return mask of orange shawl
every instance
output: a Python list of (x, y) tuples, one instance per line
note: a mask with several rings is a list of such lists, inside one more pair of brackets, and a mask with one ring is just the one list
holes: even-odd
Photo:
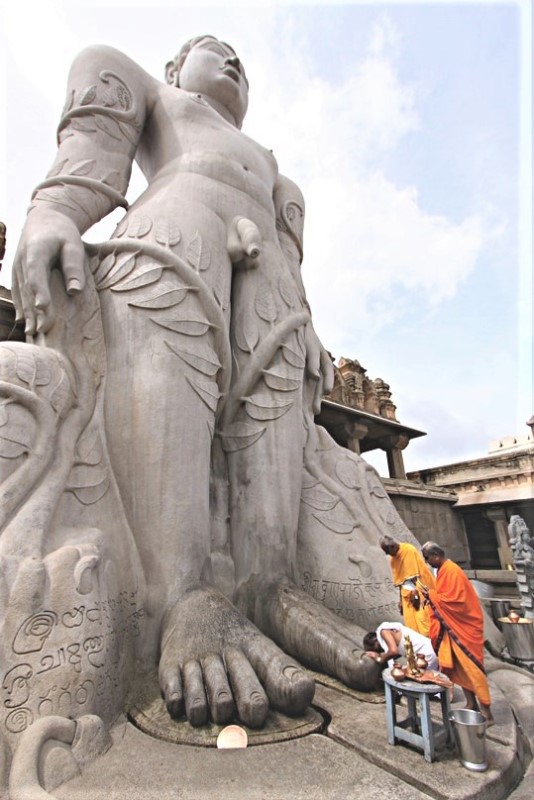
[(434, 588), (435, 580), (420, 553), (414, 545), (407, 543), (400, 543), (397, 553), (390, 557), (393, 583), (400, 588), (402, 607), (402, 613), (404, 624), (426, 636), (430, 636), (430, 614), (428, 608), (422, 606), (417, 610), (413, 607), (410, 597), (411, 593), (409, 589), (402, 588), (402, 584), (409, 579), (414, 579), (417, 586), (417, 578), (428, 588)]
[[(438, 654), (440, 668), (447, 673), (453, 682), (474, 692), (482, 703), (489, 705), (489, 691), (483, 668), (484, 650), (484, 637), (483, 614), (477, 594), (462, 569), (454, 562), (447, 560), (440, 566), (437, 574), (435, 587), (429, 593), (432, 609), (430, 634), (434, 648)], [(439, 616), (443, 620), (444, 626), (440, 621)]]
[(393, 582), (395, 586), (399, 586), (405, 581), (410, 578), (419, 578), (429, 589), (434, 587), (435, 583), (434, 577), (425, 562), (421, 554), (414, 545), (407, 543), (400, 543), (399, 548), (396, 554), (390, 557)]

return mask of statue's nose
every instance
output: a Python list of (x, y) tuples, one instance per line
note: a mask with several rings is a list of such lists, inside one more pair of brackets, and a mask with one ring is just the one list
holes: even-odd
[(231, 56), (233, 57), (228, 57), (224, 62), (235, 68), (238, 70), (240, 69), (240, 62), (238, 57), (236, 56)]

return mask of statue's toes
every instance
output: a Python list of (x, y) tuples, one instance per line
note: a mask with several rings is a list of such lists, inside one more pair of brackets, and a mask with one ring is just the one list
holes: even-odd
[(221, 656), (217, 654), (210, 654), (203, 658), (201, 663), (207, 699), (213, 722), (219, 725), (224, 725), (231, 721), (235, 715), (235, 705), (225, 668)]
[(201, 666), (197, 660), (192, 660), (185, 663), (183, 670), (185, 709), (186, 716), (190, 723), (194, 727), (200, 727), (208, 722), (209, 715), (208, 702), (205, 690)]
[(224, 652), (224, 658), (236, 705), (239, 719), (246, 726), (252, 728), (260, 728), (264, 723), (268, 712), (269, 704), (267, 696), (253, 668), (241, 649), (234, 647), (227, 647)]
[(168, 650), (164, 650), (160, 660), (158, 672), (160, 688), (169, 714), (172, 718), (176, 719), (184, 715), (184, 701), (182, 684), (180, 670), (174, 658), (172, 658)]
[(315, 682), (308, 674), (270, 640), (262, 636), (256, 636), (247, 640), (244, 644), (243, 649), (257, 675), (264, 687), (272, 707), (290, 715), (301, 715), (311, 703), (315, 692)]
[(348, 642), (339, 644), (336, 654), (335, 676), (348, 686), (363, 691), (370, 691), (376, 688), (379, 682), (381, 673), (381, 669), (377, 662), (369, 658), (363, 657), (363, 653), (359, 650), (354, 648), (353, 643)]

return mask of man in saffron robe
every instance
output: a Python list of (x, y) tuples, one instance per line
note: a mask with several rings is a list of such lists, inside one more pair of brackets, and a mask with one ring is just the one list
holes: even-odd
[(380, 541), (381, 548), (389, 556), (393, 582), (395, 586), (399, 587), (401, 609), (404, 625), (428, 637), (430, 633), (430, 613), (428, 607), (423, 604), (419, 593), (423, 587), (434, 588), (435, 583), (433, 574), (431, 573), (418, 549), (410, 543), (396, 541), (392, 536), (383, 536)]
[(473, 710), (480, 710), (490, 725), (494, 723), (490, 707), (490, 694), (483, 664), (484, 646), (483, 616), (480, 602), (474, 588), (461, 568), (451, 560), (446, 558), (444, 550), (434, 542), (427, 542), (422, 549), (423, 555), (428, 564), (437, 570), (435, 587), (423, 593), (431, 610), (431, 629), (430, 636), (435, 650), (438, 654), (440, 669), (456, 684), (462, 687), (466, 698), (466, 708)]

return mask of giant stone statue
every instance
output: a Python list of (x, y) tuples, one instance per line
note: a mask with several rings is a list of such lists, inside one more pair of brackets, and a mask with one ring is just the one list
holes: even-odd
[[(159, 666), (159, 681), (169, 713), (196, 726), (238, 718), (245, 726), (262, 727), (269, 708), (297, 715), (311, 703), (315, 686), (302, 664), (364, 690), (374, 686), (379, 670), (373, 660), (360, 658), (363, 630), (397, 616), (396, 596), (378, 540), (385, 532), (415, 542), (394, 510), (373, 467), (335, 443), (313, 420), (323, 393), (331, 388), (332, 362), (314, 332), (301, 278), (304, 205), (299, 189), (279, 172), (274, 155), (240, 131), (248, 101), (248, 80), (233, 48), (209, 35), (188, 42), (168, 67), (162, 84), (120, 52), (100, 45), (81, 52), (70, 71), (66, 104), (59, 124), (57, 157), (47, 177), (36, 187), (14, 264), (13, 294), (19, 317), (26, 322), (27, 342), (0, 345), (0, 574), (2, 694), (0, 728), (7, 750), (15, 748), (20, 733), (41, 718), (96, 715), (108, 726), (123, 709), (134, 678)], [(83, 233), (119, 205), (127, 210), (111, 239), (97, 246), (82, 243)], [(125, 196), (134, 157), (147, 178), (147, 189), (129, 208)]]

